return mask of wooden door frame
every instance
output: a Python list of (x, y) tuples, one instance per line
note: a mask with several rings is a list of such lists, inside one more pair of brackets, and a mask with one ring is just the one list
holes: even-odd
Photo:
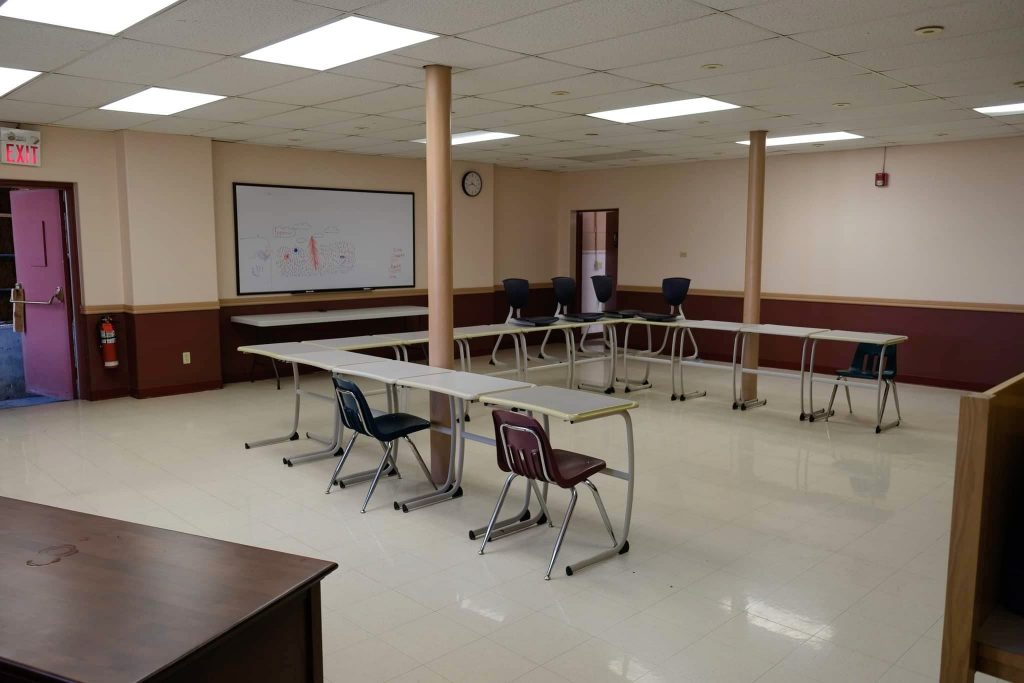
[(67, 312), (73, 373), (73, 399), (83, 398), (83, 389), (90, 386), (88, 359), (87, 334), (85, 327), (85, 315), (81, 312), (82, 307), (80, 273), (80, 252), (78, 240), (77, 207), (75, 188), (75, 183), (5, 179), (0, 178), (0, 187), (15, 189), (58, 189), (62, 219), (62, 232), (67, 246), (68, 256), (65, 260), (65, 281), (69, 284), (64, 306)]

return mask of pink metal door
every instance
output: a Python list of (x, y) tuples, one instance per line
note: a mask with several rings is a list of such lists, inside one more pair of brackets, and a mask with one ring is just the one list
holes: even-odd
[(58, 287), (64, 295), (63, 300), (54, 299), (50, 304), (25, 304), (25, 331), (22, 338), (26, 388), (30, 393), (66, 400), (74, 397), (74, 371), (71, 340), (65, 264), (65, 252), (59, 191), (55, 189), (15, 190), (10, 194), (17, 280), (24, 286), (26, 301), (44, 302), (50, 300)]

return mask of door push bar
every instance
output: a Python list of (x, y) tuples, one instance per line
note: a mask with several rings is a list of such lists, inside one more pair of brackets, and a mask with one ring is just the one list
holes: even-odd
[(50, 305), (55, 301), (64, 302), (65, 296), (63, 289), (59, 286), (56, 287), (54, 292), (47, 301), (29, 301), (15, 298), (16, 292), (23, 292), (24, 289), (20, 283), (16, 283), (15, 287), (11, 290), (10, 299), (10, 303), (15, 304)]

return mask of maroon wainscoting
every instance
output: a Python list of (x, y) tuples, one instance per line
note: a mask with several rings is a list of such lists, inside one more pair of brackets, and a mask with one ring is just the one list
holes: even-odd
[[(762, 301), (761, 320), (766, 323), (901, 334), (910, 337), (898, 350), (899, 376), (904, 382), (977, 391), (984, 390), (1020, 373), (1024, 367), (1024, 314), (1017, 313), (806, 301), (773, 300)], [(742, 300), (737, 297), (690, 295), (683, 306), (690, 319), (741, 320)], [(767, 336), (761, 339), (761, 365), (798, 370), (802, 341), (793, 339)], [(696, 335), (702, 358), (731, 361), (733, 335), (697, 330)], [(853, 353), (853, 345), (840, 343), (820, 343), (817, 350), (816, 368), (831, 369), (848, 366)], [(657, 311), (667, 310), (660, 293), (624, 291), (620, 293), (620, 307)]]
[[(128, 351), (133, 379), (131, 394), (137, 398), (143, 398), (219, 388), (222, 386), (218, 321), (218, 310), (167, 312), (137, 314), (130, 316), (131, 335), (134, 341)], [(182, 352), (191, 353), (191, 364), (182, 364)]]

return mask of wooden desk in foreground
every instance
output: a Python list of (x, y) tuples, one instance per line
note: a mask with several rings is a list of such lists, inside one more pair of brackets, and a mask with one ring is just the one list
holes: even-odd
[(115, 683), (139, 681), (221, 683), (236, 681), (317, 682), (323, 681), (319, 583), (337, 564), (0, 497), (0, 681), (73, 681), (85, 683)]

